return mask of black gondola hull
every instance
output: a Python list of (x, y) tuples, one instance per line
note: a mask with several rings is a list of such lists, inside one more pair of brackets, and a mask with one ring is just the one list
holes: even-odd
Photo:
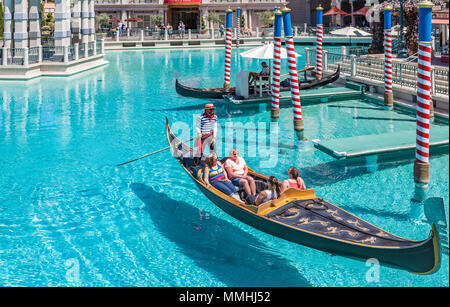
[[(188, 174), (202, 193), (218, 207), (231, 216), (259, 230), (283, 239), (302, 245), (329, 253), (348, 257), (364, 261), (372, 258), (386, 265), (410, 271), (419, 274), (430, 274), (438, 270), (440, 263), (439, 240), (434, 224), (430, 236), (422, 241), (413, 241), (401, 238), (388, 233), (374, 226), (327, 202), (331, 209), (340, 211), (343, 217), (350, 217), (362, 226), (370, 227), (366, 231), (371, 235), (380, 238), (381, 235), (390, 238), (389, 244), (384, 245), (365, 244), (352, 242), (341, 238), (328, 236), (323, 233), (293, 227), (276, 219), (275, 211), (279, 211), (294, 201), (288, 201), (269, 213), (258, 214), (222, 193), (212, 188), (208, 189), (204, 183), (196, 178), (184, 165), (182, 158), (176, 157), (181, 166)], [(167, 136), (173, 152), (177, 152), (176, 145), (182, 143), (172, 133), (167, 122)], [(252, 171), (256, 176), (261, 175)], [(311, 199), (303, 199), (308, 201)]]
[[(234, 87), (226, 89), (224, 88), (212, 88), (206, 89), (189, 87), (182, 84), (177, 79), (175, 85), (177, 93), (183, 96), (188, 97), (198, 98), (213, 99), (222, 99), (226, 95), (235, 95), (235, 89)], [(301, 82), (299, 86), (299, 90), (306, 90), (311, 89), (329, 84), (334, 82), (339, 79), (340, 73), (340, 67), (338, 67), (335, 73), (332, 74), (323, 78), (309, 81)], [(291, 89), (289, 88), (282, 88), (281, 91), (288, 91)]]

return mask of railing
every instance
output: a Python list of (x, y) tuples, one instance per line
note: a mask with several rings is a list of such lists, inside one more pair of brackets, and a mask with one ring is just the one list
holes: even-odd
[(7, 52), (8, 52), (7, 57), (7, 64), (10, 65), (24, 65), (25, 63), (25, 49), (21, 48), (9, 48)]
[(96, 41), (95, 45), (96, 49), (96, 54), (101, 54), (102, 52), (102, 41)]
[(85, 58), (85, 53), (86, 45), (84, 44), (79, 44), (78, 49), (79, 47), (78, 52), (79, 59)]
[[(351, 73), (351, 57), (352, 56), (333, 53), (328, 53), (327, 56), (327, 64), (328, 70), (332, 70), (334, 71), (336, 70), (338, 66), (340, 66), (340, 70), (342, 73), (350, 75)], [(314, 52), (314, 56), (315, 58), (315, 54)]]
[[(86, 47), (88, 52), (88, 56), (92, 56), (95, 54), (101, 54), (103, 51), (103, 43), (101, 40), (94, 42), (90, 42), (87, 44), (82, 44), (66, 46), (43, 46), (27, 48), (0, 48), (0, 66), (17, 65), (25, 66), (32, 64), (41, 63), (42, 61), (57, 62), (68, 62), (87, 57), (86, 56)], [(78, 52), (78, 58), (75, 57)]]
[(448, 88), (449, 80), (449, 71), (448, 69), (444, 69), (434, 68), (433, 70), (435, 85), (434, 89), (435, 89), (434, 95), (435, 94), (449, 95), (449, 86)]
[(89, 42), (88, 45), (88, 56), (93, 56), (94, 54), (95, 42)]
[(39, 52), (40, 47), (33, 47), (29, 48), (29, 60), (28, 58), (29, 64), (34, 64), (39, 62), (39, 56), (40, 50)]
[[(341, 74), (349, 76), (384, 82), (384, 58), (373, 58), (363, 57), (356, 55), (360, 52), (364, 52), (359, 49), (348, 49), (351, 55), (344, 55), (336, 52), (336, 48), (330, 49), (326, 48), (327, 52), (322, 61), (326, 64), (327, 71), (332, 71), (336, 70), (339, 64), (341, 69)], [(403, 62), (393, 62), (392, 67), (392, 84), (402, 87), (408, 87), (413, 89), (417, 89), (417, 65), (413, 63)], [(437, 94), (444, 95), (449, 95), (449, 70), (445, 68), (432, 67), (432, 91), (433, 95)], [(315, 48), (307, 48), (305, 51), (306, 64), (314, 66), (316, 61), (316, 52)]]

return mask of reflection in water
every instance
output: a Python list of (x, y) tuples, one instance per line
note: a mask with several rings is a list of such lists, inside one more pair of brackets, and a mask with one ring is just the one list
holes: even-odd
[(296, 268), (283, 258), (274, 254), (262, 243), (258, 239), (237, 227), (200, 210), (185, 202), (172, 199), (163, 193), (159, 193), (150, 187), (139, 183), (133, 183), (129, 186), (133, 191), (146, 205), (145, 210), (151, 215), (153, 222), (161, 234), (176, 244), (182, 253), (191, 258), (195, 264), (213, 275), (227, 286), (309, 286), (308, 281), (298, 272)]

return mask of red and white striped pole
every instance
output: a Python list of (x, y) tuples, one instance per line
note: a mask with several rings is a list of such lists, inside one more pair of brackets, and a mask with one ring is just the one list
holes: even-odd
[(231, 56), (232, 34), (232, 10), (227, 8), (226, 13), (226, 34), (225, 55), (225, 67), (224, 88), (228, 88), (230, 87), (231, 63)]
[(272, 80), (272, 99), (271, 118), (279, 118), (280, 109), (279, 108), (280, 85), (281, 65), (281, 44), (282, 18), (282, 14), (278, 9), (274, 13), (274, 55), (273, 59)]
[(430, 106), (432, 102), (431, 93), (431, 38), (432, 16), (432, 10), (433, 4), (428, 1), (418, 3), (419, 11), (418, 65), (417, 80), (417, 95), (416, 118), (416, 158), (414, 164), (414, 179), (416, 186), (414, 199), (418, 201), (423, 201), (428, 188), (430, 168), (429, 161), (429, 146), (430, 124)]
[(282, 10), (283, 23), (288, 60), (288, 65), (290, 77), (290, 82), (291, 98), (293, 107), (294, 119), (294, 128), (296, 132), (298, 139), (305, 140), (304, 135), (304, 126), (301, 108), (299, 87), (296, 56), (293, 39), (290, 14), (291, 10), (285, 6)]
[(388, 5), (384, 9), (384, 44), (385, 66), (385, 83), (384, 102), (386, 107), (390, 109), (393, 108), (393, 101), (392, 78), (392, 41), (391, 28), (392, 24), (391, 20), (392, 6)]
[(322, 48), (323, 32), (323, 9), (320, 4), (316, 9), (317, 13), (317, 29), (316, 33), (317, 37), (316, 44), (316, 78), (318, 79), (322, 78), (322, 73), (323, 69), (322, 62), (322, 56), (323, 52)]

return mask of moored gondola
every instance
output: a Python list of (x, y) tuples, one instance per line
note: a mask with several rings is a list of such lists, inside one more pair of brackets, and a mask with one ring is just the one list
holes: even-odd
[[(173, 155), (204, 195), (220, 208), (233, 217), (266, 233), (306, 246), (334, 254), (362, 260), (373, 258), (386, 265), (410, 271), (419, 274), (429, 274), (435, 272), (439, 267), (440, 262), (439, 241), (434, 224), (429, 237), (422, 241), (414, 241), (402, 238), (389, 233), (316, 196), (313, 189), (301, 190), (289, 189), (281, 194), (279, 198), (256, 206), (238, 201), (226, 195), (213, 187), (207, 188), (202, 178), (203, 166), (194, 163), (194, 150), (175, 136), (171, 129), (166, 118), (166, 131), (168, 140)], [(257, 187), (261, 190), (266, 188), (268, 176), (261, 174), (250, 169), (248, 174), (254, 177)]]
[[(227, 88), (195, 88), (187, 86), (182, 84), (176, 78), (176, 83), (175, 85), (177, 93), (183, 96), (190, 97), (199, 98), (214, 99), (218, 99), (223, 98), (224, 95), (235, 95), (235, 87)], [(332, 74), (323, 78), (303, 81), (301, 81), (299, 86), (300, 90), (305, 90), (314, 88), (326, 85), (334, 82), (339, 79), (340, 73), (340, 67), (338, 66), (337, 70)], [(287, 88), (281, 88), (281, 91), (286, 91), (290, 90), (288, 86)]]

